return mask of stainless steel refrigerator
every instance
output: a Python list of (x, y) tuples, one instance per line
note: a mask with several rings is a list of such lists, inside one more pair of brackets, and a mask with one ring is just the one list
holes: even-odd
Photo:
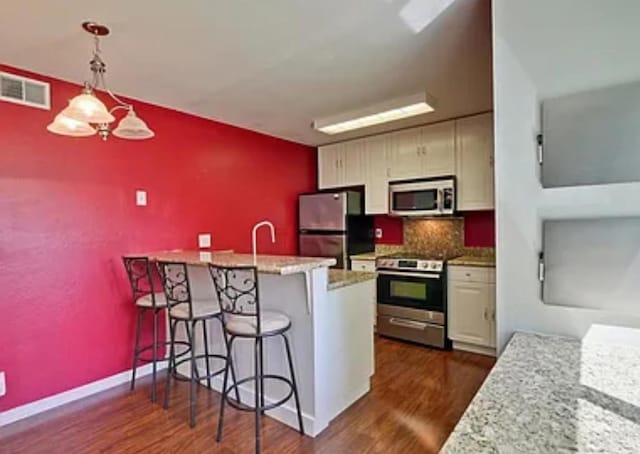
[(373, 251), (374, 247), (373, 217), (364, 215), (362, 194), (355, 191), (338, 191), (299, 195), (299, 250), (301, 256), (322, 257), (335, 257), (337, 261), (337, 268), (350, 268), (350, 255)]

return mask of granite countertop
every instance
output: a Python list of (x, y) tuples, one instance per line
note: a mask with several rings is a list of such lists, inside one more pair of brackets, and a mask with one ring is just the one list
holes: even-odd
[(495, 267), (495, 257), (491, 256), (478, 256), (464, 255), (447, 261), (447, 264), (453, 266), (465, 266), (488, 267)]
[[(240, 254), (224, 251), (157, 251), (138, 255), (146, 256), (155, 261), (183, 262), (193, 265), (205, 266), (211, 264), (222, 266), (254, 266), (253, 254)], [(328, 267), (336, 264), (336, 260), (332, 258), (321, 258), (275, 255), (264, 255), (258, 254), (255, 264), (259, 272), (264, 273), (286, 275), (304, 272), (317, 268)]]
[(329, 269), (328, 284), (328, 289), (331, 290), (355, 284), (375, 279), (377, 274), (373, 272), (354, 271), (341, 269)]
[(351, 255), (349, 259), (353, 260), (374, 261), (375, 260), (383, 254), (378, 254), (375, 252), (370, 252), (366, 253), (354, 255)]
[[(443, 447), (441, 452), (450, 454), (467, 453), (479, 454), (484, 453), (638, 453), (640, 448), (640, 330), (594, 325), (582, 341), (563, 337), (520, 333), (516, 333)], [(617, 333), (613, 336), (590, 336), (591, 331), (602, 332), (608, 330)], [(620, 341), (620, 332), (630, 332), (629, 338), (635, 338), (635, 342)]]

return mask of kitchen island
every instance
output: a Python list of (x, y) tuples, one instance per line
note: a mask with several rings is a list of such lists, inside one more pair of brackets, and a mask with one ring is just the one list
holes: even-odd
[(520, 333), (515, 334), (485, 382), (471, 403), (441, 451), (448, 454), (517, 453), (638, 453), (640, 449), (640, 330), (594, 325), (582, 341), (565, 337)]
[[(255, 261), (259, 274), (260, 305), (263, 310), (275, 310), (288, 314), (293, 324), (289, 332), (297, 377), (306, 435), (315, 436), (325, 429), (332, 419), (369, 391), (371, 377), (374, 371), (373, 354), (373, 327), (375, 291), (375, 275), (359, 276), (355, 273), (327, 270), (335, 263), (335, 259), (269, 255), (257, 255)], [(153, 261), (186, 262), (189, 266), (191, 289), (195, 299), (216, 297), (207, 266), (211, 264), (222, 266), (239, 266), (254, 265), (254, 257), (249, 254), (237, 254), (229, 252), (169, 251), (142, 254)], [(265, 368), (267, 373), (289, 376), (281, 338), (265, 339)], [(251, 374), (253, 366), (253, 344), (251, 340), (236, 339), (233, 350), (233, 356), (239, 379)], [(297, 428), (295, 405), (292, 400), (281, 406), (265, 413), (292, 427)], [(211, 322), (209, 326), (210, 351), (224, 353), (219, 323)], [(267, 403), (277, 401), (287, 393), (279, 382), (265, 383)], [(250, 383), (240, 387), (242, 401), (253, 402), (253, 387)], [(223, 378), (216, 377), (211, 385), (220, 392)], [(190, 368), (185, 363), (179, 371), (188, 377)], [(202, 338), (196, 337), (197, 351), (202, 352)], [(212, 362), (212, 368), (222, 366), (221, 361)], [(178, 331), (179, 338), (185, 334)]]

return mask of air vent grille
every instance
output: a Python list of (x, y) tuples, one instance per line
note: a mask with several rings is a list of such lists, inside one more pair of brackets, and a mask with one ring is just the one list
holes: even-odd
[(50, 110), (50, 85), (47, 83), (24, 77), (2, 72), (0, 72), (0, 101), (5, 101), (43, 109)]

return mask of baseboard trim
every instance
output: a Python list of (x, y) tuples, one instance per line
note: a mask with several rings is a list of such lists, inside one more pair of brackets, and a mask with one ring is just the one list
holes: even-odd
[(453, 350), (460, 350), (489, 356), (496, 357), (496, 349), (494, 348), (481, 346), (467, 343), (463, 342), (459, 342), (453, 341), (452, 346)]
[[(0, 427), (7, 425), (26, 418), (95, 394), (130, 381), (132, 370), (128, 370), (90, 383), (89, 383), (76, 388), (10, 409), (0, 413)], [(152, 374), (152, 364), (148, 364), (137, 368), (137, 378)], [(157, 368), (158, 371), (166, 368), (166, 363), (158, 363)]]

